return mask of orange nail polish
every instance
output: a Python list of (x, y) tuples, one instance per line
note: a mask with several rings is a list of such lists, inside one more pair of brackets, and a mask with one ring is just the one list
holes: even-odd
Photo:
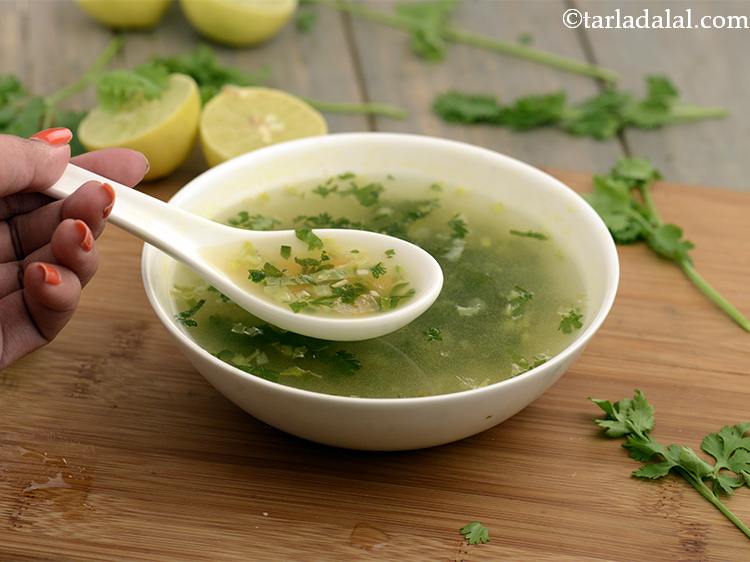
[(93, 237), (91, 232), (87, 225), (81, 220), (76, 220), (74, 224), (78, 231), (81, 237), (80, 246), (85, 252), (90, 252), (93, 248)]
[(102, 187), (107, 194), (108, 198), (110, 202), (104, 209), (103, 214), (103, 218), (107, 218), (110, 214), (113, 208), (116, 196), (113, 188), (110, 184), (106, 183), (101, 183)]
[(67, 144), (70, 142), (73, 136), (72, 132), (68, 128), (62, 127), (55, 128), (52, 128), (41, 131), (31, 136), (30, 139), (41, 141), (51, 145), (56, 146)]
[(51, 285), (60, 285), (61, 281), (61, 277), (58, 270), (54, 267), (48, 264), (40, 263), (39, 267), (43, 274), (45, 283)]

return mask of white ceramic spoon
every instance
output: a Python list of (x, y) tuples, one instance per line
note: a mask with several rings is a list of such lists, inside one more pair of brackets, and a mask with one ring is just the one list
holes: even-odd
[(243, 242), (251, 242), (261, 257), (272, 262), (278, 257), (281, 244), (291, 246), (293, 251), (305, 251), (306, 247), (291, 230), (277, 231), (251, 231), (227, 226), (169, 205), (157, 199), (69, 163), (64, 174), (46, 193), (54, 198), (63, 198), (73, 193), (82, 184), (91, 180), (109, 183), (116, 193), (116, 202), (108, 220), (134, 235), (186, 264), (208, 282), (249, 312), (267, 322), (289, 331), (317, 338), (342, 341), (356, 341), (385, 335), (404, 326), (426, 311), (439, 295), (443, 281), (442, 270), (434, 258), (418, 246), (394, 237), (365, 231), (337, 229), (315, 229), (315, 234), (326, 241), (331, 241), (345, 251), (356, 248), (367, 256), (382, 256), (386, 250), (393, 249), (396, 255), (390, 261), (403, 267), (404, 276), (417, 293), (392, 310), (358, 317), (330, 316), (296, 313), (283, 304), (273, 302), (246, 290), (234, 282), (226, 271), (206, 258), (206, 253), (222, 246), (239, 248)]

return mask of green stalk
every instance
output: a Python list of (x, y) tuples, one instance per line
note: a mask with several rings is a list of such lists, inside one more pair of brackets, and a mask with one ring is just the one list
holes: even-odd
[(493, 38), (473, 33), (452, 27), (446, 27), (443, 33), (444, 39), (456, 43), (460, 43), (531, 61), (567, 72), (596, 78), (611, 83), (617, 82), (619, 76), (614, 71), (530, 47), (522, 44), (497, 40)]
[(721, 107), (705, 107), (683, 104), (679, 104), (672, 107), (670, 111), (670, 116), (674, 123), (686, 123), (709, 119), (720, 119), (728, 116), (730, 112), (726, 109)]
[(303, 97), (302, 99), (320, 111), (328, 113), (355, 114), (373, 115), (398, 119), (404, 119), (407, 115), (406, 111), (398, 107), (385, 104), (375, 103), (343, 103), (322, 101)]
[(678, 469), (682, 476), (707, 500), (750, 539), (750, 528), (731, 511), (726, 506), (702, 481), (696, 479), (682, 469)]
[(56, 108), (61, 102), (83, 90), (88, 86), (119, 51), (124, 44), (124, 39), (119, 36), (115, 36), (109, 43), (85, 74), (77, 81), (68, 85), (48, 96), (44, 99), (45, 109), (42, 124), (43, 129), (49, 128), (52, 124)]
[[(676, 261), (683, 272), (699, 291), (735, 322), (744, 330), (750, 332), (750, 320), (746, 317), (699, 274), (689, 259), (680, 259)], [(653, 227), (661, 226), (663, 222), (660, 216), (651, 194), (651, 183), (640, 185), (639, 190), (641, 194), (646, 208), (650, 214), (654, 223)], [(637, 215), (640, 217), (640, 213), (633, 213)]]
[[(616, 82), (618, 78), (617, 73), (604, 68), (557, 55), (518, 43), (500, 40), (466, 31), (452, 26), (446, 26), (440, 31), (444, 40), (455, 43), (460, 43), (542, 64), (559, 70), (601, 79), (607, 82)], [(411, 31), (415, 28), (413, 21), (400, 15), (370, 8), (342, 0), (308, 0), (308, 3), (320, 5), (334, 9), (384, 25), (406, 31)]]
[(657, 226), (662, 224), (662, 219), (653, 199), (651, 192), (652, 181), (644, 184), (640, 184), (638, 188), (645, 206), (653, 220)]
[(684, 273), (691, 281), (704, 295), (743, 329), (750, 333), (750, 320), (746, 317), (714, 288), (697, 272), (692, 264), (689, 260), (683, 259), (677, 262)]

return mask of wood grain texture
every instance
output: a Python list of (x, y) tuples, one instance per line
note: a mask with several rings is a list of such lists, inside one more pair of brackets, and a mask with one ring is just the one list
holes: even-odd
[[(366, 91), (370, 98), (389, 102), (408, 109), (411, 115), (404, 122), (378, 118), (375, 129), (383, 131), (414, 132), (462, 140), (503, 152), (533, 164), (603, 171), (623, 152), (617, 141), (603, 143), (588, 139), (576, 139), (555, 130), (541, 130), (520, 134), (503, 128), (446, 124), (431, 112), (432, 101), (437, 94), (453, 89), (470, 92), (496, 94), (507, 102), (519, 96), (565, 89), (575, 99), (597, 93), (597, 82), (585, 77), (571, 75), (536, 64), (462, 45), (449, 45), (445, 61), (429, 64), (410, 53), (408, 34), (354, 17), (352, 23)], [(512, 41), (524, 33), (531, 33), (535, 46), (562, 55), (585, 60), (578, 33), (561, 26), (560, 15), (564, 8), (564, 2), (544, 0), (534, 2), (516, 1), (475, 0), (461, 4), (454, 17), (456, 25), (480, 33)], [(387, 0), (370, 0), (368, 6), (388, 11), (395, 2)]]
[[(697, 446), (704, 433), (750, 418), (750, 338), (708, 304), (676, 270), (639, 245), (620, 249), (623, 282), (613, 312), (582, 357), (550, 392), (504, 424), (471, 438), (446, 446), (416, 452), (377, 454), (332, 449), (290, 437), (244, 414), (211, 388), (182, 357), (147, 305), (139, 275), (140, 243), (112, 227), (101, 240), (102, 268), (85, 292), (78, 314), (55, 342), (0, 374), (0, 560), (304, 561), (564, 561), (737, 561), (747, 559), (748, 541), (685, 483), (673, 478), (654, 483), (636, 481), (628, 475), (635, 465), (614, 440), (601, 439), (591, 421), (597, 412), (585, 397), (624, 398), (640, 387), (656, 406), (658, 439)], [(678, 219), (696, 245), (696, 266), (743, 310), (750, 310), (747, 281), (750, 257), (735, 241), (750, 236), (746, 215), (750, 196), (724, 190), (660, 184), (655, 196), (668, 219)], [(476, 518), (491, 528), (491, 544), (463, 547), (456, 529)], [(741, 491), (728, 502), (739, 516), (750, 521), (750, 494)], [(164, 199), (186, 178), (178, 177), (145, 190)], [(576, 188), (589, 189), (589, 175), (561, 172), (556, 175)], [(66, 487), (33, 488), (62, 482)]]
[[(726, 107), (730, 113), (729, 118), (667, 128), (657, 132), (632, 130), (626, 134), (627, 143), (634, 154), (645, 155), (652, 159), (668, 178), (685, 183), (720, 185), (750, 192), (746, 154), (750, 145), (750, 113), (747, 108), (750, 91), (750, 75), (747, 71), (747, 54), (750, 49), (750, 29), (634, 30), (586, 30), (596, 61), (621, 73), (623, 88), (639, 93), (644, 91), (644, 77), (649, 74), (665, 74), (674, 81), (686, 102), (701, 105)], [(625, 4), (619, 1), (575, 0), (575, 5), (594, 14), (605, 15), (620, 7), (624, 14), (638, 15), (647, 7), (652, 14), (661, 14), (669, 7), (674, 15), (683, 14), (687, 8), (692, 9), (694, 23), (702, 16), (744, 16), (750, 19), (750, 5), (746, 2), (718, 0), (702, 1), (630, 1)]]

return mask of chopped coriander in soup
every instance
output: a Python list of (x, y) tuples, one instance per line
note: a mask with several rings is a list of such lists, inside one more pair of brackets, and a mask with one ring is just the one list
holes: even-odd
[(280, 245), (273, 257), (258, 252), (250, 242), (246, 242), (238, 248), (224, 245), (206, 250), (205, 257), (225, 270), (237, 285), (273, 302), (289, 307), (293, 312), (353, 317), (392, 310), (411, 298), (416, 292), (404, 275), (394, 249), (387, 249), (381, 255), (372, 256), (366, 251), (357, 248), (341, 249), (334, 241), (321, 239), (310, 228), (298, 228), (295, 232), (297, 238), (303, 242), (304, 251), (295, 250), (289, 245)]
[[(215, 218), (230, 225), (257, 230), (296, 229), (301, 240), (316, 228), (348, 228), (375, 231), (405, 239), (429, 251), (440, 263), (445, 279), (442, 293), (430, 309), (409, 325), (387, 336), (359, 342), (329, 342), (287, 332), (261, 321), (239, 307), (184, 266), (178, 265), (173, 292), (179, 321), (198, 344), (222, 360), (248, 373), (290, 386), (328, 394), (380, 398), (427, 396), (473, 389), (516, 376), (539, 365), (566, 347), (583, 327), (585, 319), (583, 284), (575, 267), (541, 225), (488, 198), (459, 187), (430, 182), (423, 178), (358, 176), (346, 173), (317, 182), (275, 189), (251, 198)], [(253, 259), (252, 249), (238, 257), (240, 274), (291, 307), (305, 313), (357, 310), (366, 313), (397, 305), (414, 294), (397, 272), (394, 255), (371, 256), (343, 255), (308, 242), (309, 255), (295, 257), (282, 246), (274, 263)], [(350, 275), (331, 281), (326, 274), (341, 267)], [(288, 281), (301, 275), (314, 277)]]

